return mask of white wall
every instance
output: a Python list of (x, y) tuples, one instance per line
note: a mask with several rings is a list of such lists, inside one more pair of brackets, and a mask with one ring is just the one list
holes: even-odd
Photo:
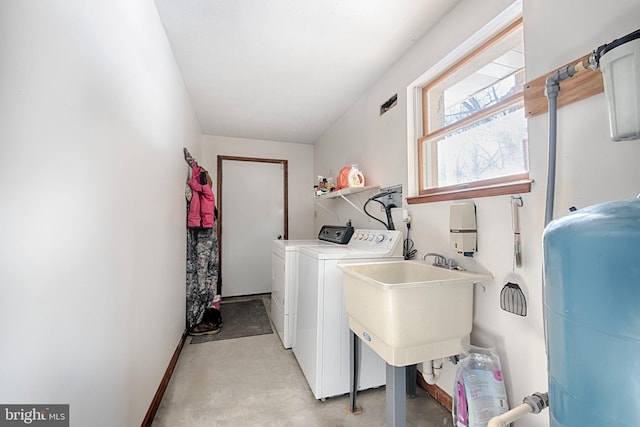
[[(313, 198), (311, 189), (313, 185), (313, 146), (302, 144), (207, 135), (202, 135), (202, 165), (209, 171), (212, 178), (216, 181), (217, 175), (217, 155), (288, 160), (288, 187), (289, 209), (288, 213), (289, 221), (289, 239), (307, 239), (314, 238), (318, 234), (313, 232)], [(237, 191), (242, 192), (245, 185), (260, 185), (260, 177), (252, 177), (247, 182), (237, 183)], [(218, 183), (213, 182), (214, 189)]]
[[(484, 345), (491, 341), (498, 347), (511, 405), (519, 404), (524, 396), (536, 391), (547, 391), (541, 279), (542, 261), (541, 237), (543, 232), (547, 149), (547, 114), (529, 120), (530, 170), (534, 183), (531, 193), (522, 194), (524, 205), (520, 212), (524, 264), (513, 277), (513, 242), (509, 195), (476, 199), (479, 235), (478, 252), (473, 259), (460, 257), (448, 249), (448, 218), (450, 202), (410, 205), (409, 210), (413, 218), (411, 234), (420, 255), (434, 251), (454, 257), (469, 269), (490, 271), (495, 279), (475, 287), (473, 342)], [(353, 162), (358, 163), (371, 184), (386, 186), (401, 183), (407, 190), (407, 87), (441, 59), (510, 4), (510, 0), (484, 1), (481, 8), (474, 0), (464, 0), (402, 57), (315, 145), (315, 174), (325, 174)], [(559, 110), (558, 158), (556, 216), (565, 213), (571, 205), (581, 207), (609, 200), (634, 197), (640, 191), (639, 142), (613, 143), (609, 140), (604, 96), (600, 94)], [(598, 46), (637, 29), (640, 16), (640, 4), (635, 0), (624, 0), (607, 4), (594, 0), (525, 0), (523, 8), (528, 81), (547, 74), (555, 68), (588, 53)], [(500, 310), (500, 289), (508, 280), (517, 281), (526, 293), (529, 312), (528, 317), (519, 317)], [(334, 207), (342, 215), (353, 216), (355, 226), (381, 228), (339, 200)], [(455, 368), (448, 361), (438, 386), (451, 393)], [(517, 426), (546, 426), (549, 422), (547, 412), (518, 421)], [(378, 115), (379, 106), (394, 93), (398, 93), (398, 105), (383, 116)], [(317, 208), (316, 227), (332, 220), (332, 216)], [(402, 225), (397, 211), (394, 217), (395, 225)]]
[(24, 0), (0, 3), (0, 323), (0, 402), (21, 404), (40, 403), (70, 403), (71, 425), (116, 426), (139, 426), (185, 328), (185, 213), (184, 184), (188, 169), (182, 157), (182, 146), (188, 146), (195, 155), (200, 155), (200, 130), (153, 2), (120, 0), (105, 2), (74, 0), (60, 2)]

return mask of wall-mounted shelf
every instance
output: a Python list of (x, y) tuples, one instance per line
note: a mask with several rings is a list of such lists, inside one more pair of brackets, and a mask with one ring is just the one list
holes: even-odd
[(369, 186), (367, 187), (352, 187), (326, 193), (315, 197), (316, 203), (324, 209), (335, 216), (340, 220), (339, 216), (334, 212), (322, 205), (319, 201), (328, 199), (341, 198), (361, 213), (365, 215), (364, 211), (348, 199), (344, 196), (346, 196), (366, 191), (377, 190), (381, 187), (377, 186)]
[(366, 187), (352, 187), (326, 193), (322, 194), (323, 195), (316, 196), (316, 199), (330, 199), (340, 197), (344, 198), (344, 196), (374, 189), (379, 189), (379, 186), (370, 186)]

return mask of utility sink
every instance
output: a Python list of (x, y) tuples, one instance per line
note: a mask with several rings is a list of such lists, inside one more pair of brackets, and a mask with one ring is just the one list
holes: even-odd
[(472, 328), (473, 302), (473, 284), (493, 277), (488, 275), (448, 269), (417, 261), (391, 261), (381, 262), (337, 265), (343, 272), (343, 279), (345, 302), (351, 330), (357, 335), (389, 364), (395, 366), (405, 366), (460, 353), (461, 341), (467, 341)]

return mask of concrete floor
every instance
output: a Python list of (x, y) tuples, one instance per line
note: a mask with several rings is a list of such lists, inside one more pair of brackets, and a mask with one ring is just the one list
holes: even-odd
[[(152, 425), (156, 427), (247, 426), (294, 426), (317, 427), (366, 426), (386, 426), (385, 401), (385, 387), (358, 393), (358, 406), (363, 407), (363, 413), (358, 415), (344, 413), (349, 401), (348, 395), (330, 398), (323, 402), (315, 399), (291, 350), (285, 350), (274, 330), (272, 334), (194, 344), (189, 344), (190, 338), (186, 342)], [(451, 413), (417, 386), (417, 397), (407, 400), (407, 424), (422, 427), (452, 427)], [(269, 313), (269, 301), (267, 296), (264, 300)]]

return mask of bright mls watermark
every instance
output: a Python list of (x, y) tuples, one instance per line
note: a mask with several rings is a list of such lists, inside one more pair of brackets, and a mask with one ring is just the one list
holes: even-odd
[(0, 405), (0, 427), (30, 426), (45, 427), (69, 427), (69, 404), (53, 404), (47, 405), (33, 404), (19, 405), (13, 404), (11, 405)]

